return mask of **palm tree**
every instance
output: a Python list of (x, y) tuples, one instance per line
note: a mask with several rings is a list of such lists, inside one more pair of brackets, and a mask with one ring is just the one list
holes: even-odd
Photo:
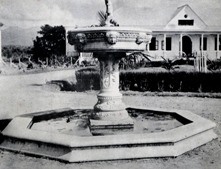
[(98, 11), (99, 22), (99, 26), (105, 26), (106, 24), (107, 14), (103, 11)]
[[(99, 25), (100, 26), (106, 26), (107, 24), (107, 17), (108, 19), (107, 13), (106, 13), (103, 11), (98, 11)], [(119, 25), (114, 19), (110, 19), (110, 24), (113, 26), (119, 26)]]
[(179, 59), (172, 59), (174, 60), (167, 59), (162, 56), (161, 57), (164, 61), (163, 66), (162, 64), (162, 68), (163, 68), (169, 71), (172, 70), (178, 69), (180, 67), (178, 66), (177, 65), (177, 61), (179, 61)]

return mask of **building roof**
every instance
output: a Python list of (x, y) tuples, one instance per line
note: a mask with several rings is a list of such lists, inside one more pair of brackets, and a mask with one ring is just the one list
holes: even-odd
[[(179, 16), (180, 13), (181, 15), (182, 11), (186, 14), (192, 14), (192, 16), (193, 14), (192, 19), (198, 19), (204, 27), (205, 25), (206, 27), (206, 24), (196, 12), (195, 14), (195, 11), (187, 4), (186, 4), (182, 6), (177, 8), (177, 9), (172, 16), (170, 20), (171, 22), (173, 19), (177, 19), (181, 18)], [(177, 17), (179, 18), (176, 18)]]
[[(221, 12), (220, 8), (211, 7), (203, 8), (198, 7), (194, 5), (191, 8), (189, 4), (185, 4), (181, 6), (170, 5), (160, 6), (159, 6), (152, 8), (140, 8), (124, 7), (120, 9), (114, 13), (114, 20), (116, 17), (116, 19), (120, 25), (121, 26), (127, 26), (136, 25), (136, 26), (148, 28), (154, 31), (163, 31), (161, 30), (170, 31), (177, 31), (177, 30), (171, 27), (171, 29), (168, 29), (167, 25), (175, 18), (179, 18), (180, 16), (184, 11), (189, 12), (193, 19), (197, 20), (198, 26), (198, 30), (195, 28), (191, 30), (191, 28), (187, 30), (190, 31), (202, 31), (206, 32), (210, 31), (215, 32), (221, 32)], [(183, 30), (179, 28), (179, 31), (186, 31), (185, 27)], [(132, 19), (133, 23), (130, 23)]]

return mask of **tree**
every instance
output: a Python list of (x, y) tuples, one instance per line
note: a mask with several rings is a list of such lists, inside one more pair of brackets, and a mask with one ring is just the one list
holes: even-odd
[(54, 57), (57, 57), (65, 55), (65, 50), (66, 46), (65, 39), (65, 28), (62, 26), (56, 26), (52, 27), (52, 26), (45, 24), (47, 25), (42, 26), (40, 31), (37, 33), (41, 35), (39, 36), (37, 36), (35, 40), (33, 42), (33, 56), (36, 61), (39, 58), (43, 60), (47, 57), (50, 59)]

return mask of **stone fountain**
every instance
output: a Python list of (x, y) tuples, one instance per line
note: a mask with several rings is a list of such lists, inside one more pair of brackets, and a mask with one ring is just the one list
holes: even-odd
[[(155, 157), (175, 157), (217, 138), (216, 134), (212, 131), (216, 124), (208, 120), (194, 114), (188, 111), (178, 110), (170, 110), (150, 109), (146, 107), (126, 107), (122, 100), (122, 95), (119, 91), (119, 62), (121, 58), (126, 56), (126, 52), (144, 51), (151, 40), (151, 31), (145, 29), (121, 27), (113, 20), (112, 6), (110, 0), (105, 0), (106, 8), (106, 19), (104, 27), (98, 27), (78, 28), (68, 32), (68, 42), (72, 45), (80, 52), (93, 52), (93, 56), (99, 59), (100, 65), (100, 83), (101, 89), (97, 96), (98, 100), (93, 109), (89, 108), (70, 108), (27, 114), (15, 117), (2, 132), (4, 139), (0, 144), (0, 148), (16, 151), (37, 156), (43, 156), (58, 160), (70, 162), (80, 162), (87, 161), (108, 160), (129, 159)], [(166, 125), (164, 119), (168, 119), (177, 125), (173, 127), (162, 128), (157, 132), (153, 130), (147, 132), (154, 122), (143, 120), (148, 118), (158, 120), (157, 125)], [(62, 132), (61, 129), (55, 130), (57, 123), (63, 128), (70, 128)], [(53, 128), (51, 126), (56, 120), (56, 124)], [(119, 134), (113, 133), (116, 131), (121, 133)], [(141, 123), (144, 127), (140, 127)]]
[(98, 95), (98, 101), (94, 108), (94, 113), (90, 119), (91, 129), (97, 128), (126, 127), (133, 127), (133, 121), (126, 111), (126, 105), (121, 101), (122, 95), (119, 91), (119, 62), (121, 58), (126, 56), (126, 52), (143, 51), (146, 49), (151, 40), (151, 31), (144, 29), (122, 27), (118, 27), (118, 25), (113, 19), (113, 11), (111, 1), (105, 0), (106, 8), (106, 19), (104, 27), (92, 27), (88, 28), (78, 29), (68, 32), (68, 40), (70, 44), (75, 46), (75, 49), (81, 52), (93, 52), (94, 57), (98, 58), (100, 65), (100, 92)]

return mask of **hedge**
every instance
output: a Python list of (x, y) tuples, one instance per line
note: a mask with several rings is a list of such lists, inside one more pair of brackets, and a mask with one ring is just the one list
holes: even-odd
[(100, 76), (98, 72), (96, 71), (76, 71), (76, 76), (77, 82), (76, 87), (75, 87), (77, 91), (92, 90), (99, 90), (100, 88)]
[[(124, 91), (128, 90), (137, 91), (144, 91), (161, 92), (165, 91), (178, 92), (221, 92), (221, 72), (202, 73), (200, 72), (120, 72), (120, 84), (119, 88)], [(91, 72), (76, 72), (77, 83), (81, 90), (89, 90), (91, 89), (96, 90), (100, 90), (99, 76), (99, 72), (95, 71)]]

